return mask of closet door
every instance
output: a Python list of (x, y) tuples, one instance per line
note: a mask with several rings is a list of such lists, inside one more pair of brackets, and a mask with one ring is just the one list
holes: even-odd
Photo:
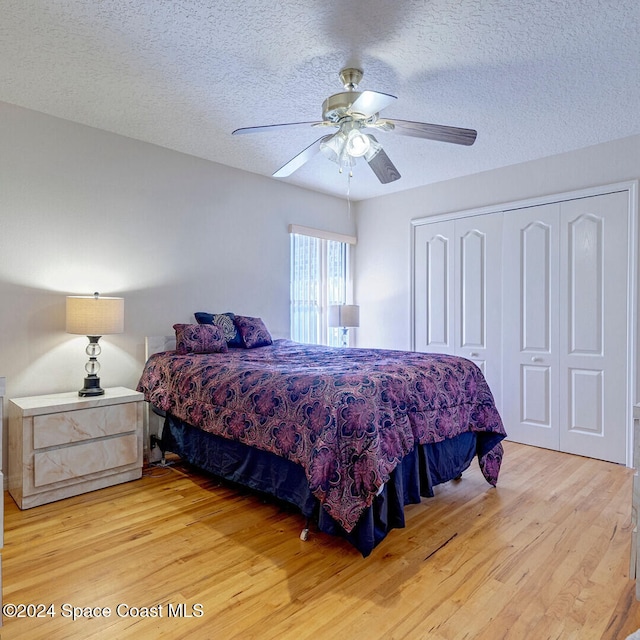
[(628, 193), (619, 192), (561, 203), (561, 242), (560, 279), (563, 287), (560, 303), (560, 352), (561, 390), (559, 448), (563, 451), (620, 463), (626, 463), (627, 375)]
[(454, 352), (475, 362), (485, 375), (498, 406), (501, 407), (501, 279), (502, 213), (494, 213), (455, 220), (454, 316)]
[(627, 359), (628, 193), (620, 192), (505, 212), (503, 226), (503, 283), (503, 417), (508, 436), (515, 441), (620, 463), (626, 462)]
[(559, 204), (552, 204), (505, 212), (503, 222), (503, 363), (503, 419), (508, 436), (514, 441), (553, 449), (559, 448), (559, 372), (558, 337), (559, 323), (558, 312), (559, 290)]
[(419, 225), (414, 229), (414, 347), (416, 351), (444, 353), (463, 356), (475, 362), (485, 375), (499, 407), (501, 384), (501, 314), (500, 309), (501, 287), (501, 212)]

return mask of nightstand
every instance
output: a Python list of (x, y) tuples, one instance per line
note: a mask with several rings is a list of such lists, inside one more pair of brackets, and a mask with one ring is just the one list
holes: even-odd
[(142, 474), (143, 458), (143, 394), (123, 387), (108, 388), (102, 396), (80, 397), (77, 392), (18, 398), (9, 401), (8, 468), (8, 488), (17, 505), (24, 509), (120, 483), (140, 478)]

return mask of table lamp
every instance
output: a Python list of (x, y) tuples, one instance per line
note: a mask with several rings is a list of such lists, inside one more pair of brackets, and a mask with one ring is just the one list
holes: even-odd
[(84, 387), (77, 393), (81, 396), (94, 396), (103, 395), (104, 391), (100, 386), (100, 379), (98, 375), (100, 369), (100, 365), (97, 359), (101, 352), (101, 348), (98, 342), (101, 336), (111, 334), (122, 333), (124, 328), (124, 298), (112, 297), (100, 297), (97, 292), (92, 296), (67, 296), (66, 301), (66, 332), (72, 334), (86, 335), (90, 341), (85, 350), (89, 358), (85, 366), (86, 376), (84, 382)]
[(342, 327), (342, 346), (346, 347), (348, 343), (347, 338), (348, 328), (355, 327), (359, 327), (359, 305), (329, 305), (329, 327)]

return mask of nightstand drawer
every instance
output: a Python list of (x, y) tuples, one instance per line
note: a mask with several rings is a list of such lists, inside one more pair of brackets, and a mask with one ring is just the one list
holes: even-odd
[(132, 425), (135, 425), (137, 408), (134, 402), (104, 407), (98, 407), (34, 416), (33, 421), (33, 443), (34, 449), (38, 449), (124, 433), (132, 431)]
[(87, 475), (136, 463), (139, 455), (138, 446), (138, 436), (134, 433), (126, 435), (109, 438), (96, 442), (81, 444), (69, 447), (34, 453), (34, 486), (40, 487), (62, 481), (85, 477)]

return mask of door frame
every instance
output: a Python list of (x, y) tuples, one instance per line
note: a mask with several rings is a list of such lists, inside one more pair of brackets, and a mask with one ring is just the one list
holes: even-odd
[(415, 257), (416, 227), (431, 223), (494, 213), (504, 213), (530, 207), (618, 192), (626, 192), (628, 200), (628, 233), (627, 298), (629, 303), (627, 309), (627, 382), (626, 395), (627, 399), (626, 414), (626, 466), (633, 467), (633, 407), (639, 402), (640, 394), (637, 366), (638, 358), (637, 350), (640, 343), (638, 316), (639, 283), (638, 264), (639, 243), (638, 232), (638, 179), (603, 185), (567, 192), (552, 194), (477, 208), (416, 218), (410, 221), (410, 339), (411, 349), (415, 351), (415, 309), (416, 305), (415, 276)]

